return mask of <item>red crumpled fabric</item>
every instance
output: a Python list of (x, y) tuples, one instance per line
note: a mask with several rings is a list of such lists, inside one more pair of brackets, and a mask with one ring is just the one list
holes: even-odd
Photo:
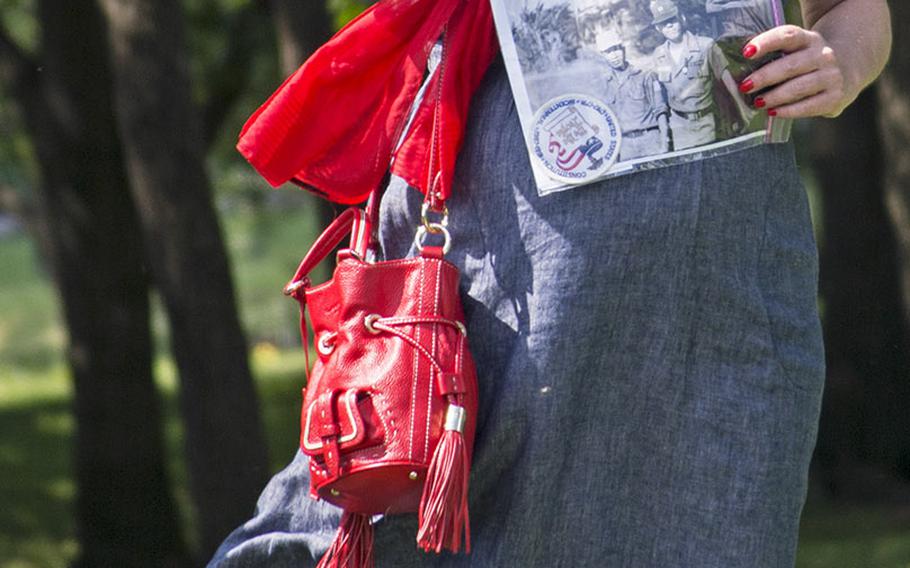
[[(450, 195), (455, 161), (462, 142), (470, 99), (498, 49), (489, 0), (380, 0), (339, 32), (289, 77), (243, 126), (237, 149), (273, 187), (292, 181), (338, 203), (361, 203), (382, 181), (395, 155), (392, 171), (425, 193), (432, 188), (443, 200)], [(403, 143), (396, 149), (417, 93), (423, 81), (431, 48), (441, 37), (444, 42), (444, 55)]]

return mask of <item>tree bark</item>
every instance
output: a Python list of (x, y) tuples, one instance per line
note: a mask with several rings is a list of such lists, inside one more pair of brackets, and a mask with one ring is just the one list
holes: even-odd
[(869, 89), (836, 120), (818, 120), (813, 123), (813, 162), (823, 199), (823, 210), (820, 291), (822, 295), (827, 362), (827, 384), (816, 452), (816, 470), (832, 497), (849, 500), (880, 500), (888, 497), (891, 489), (881, 481), (883, 472), (895, 467), (899, 444), (892, 425), (905, 420), (906, 389), (901, 386), (908, 363), (907, 336), (902, 316), (895, 239), (885, 211), (883, 187), (883, 159), (879, 133), (875, 123), (878, 106), (874, 89)]
[(170, 324), (172, 345), (180, 375), (180, 404), (185, 426), (185, 441), (191, 491), (198, 515), (202, 556), (208, 557), (228, 532), (251, 515), (257, 496), (267, 478), (266, 448), (258, 411), (257, 399), (248, 365), (246, 343), (238, 320), (229, 268), (204, 163), (200, 120), (192, 104), (181, 5), (177, 0), (101, 0), (109, 21), (113, 55), (118, 121), (148, 249), (153, 277), (162, 295)]
[(159, 401), (151, 373), (152, 348), (150, 335), (148, 289), (139, 230), (114, 124), (103, 19), (93, 0), (42, 0), (38, 5), (43, 40), (40, 61), (30, 62), (5, 36), (0, 39), (3, 81), (18, 102), (38, 158), (41, 177), (38, 199), (44, 245), (61, 298), (68, 335), (68, 359), (74, 380), (76, 516), (81, 555), (76, 566), (179, 566), (184, 556), (179, 519), (170, 494), (164, 459)]
[(256, 0), (245, 5), (230, 14), (223, 23), (224, 34), (229, 40), (223, 53), (215, 65), (212, 65), (203, 73), (208, 92), (202, 114), (202, 125), (205, 148), (209, 149), (222, 131), (225, 120), (233, 108), (237, 99), (248, 86), (252, 67), (257, 53), (269, 47), (268, 40), (271, 24), (266, 7), (260, 0)]
[(318, 48), (329, 39), (332, 33), (332, 19), (326, 7), (325, 0), (312, 0), (304, 3), (292, 0), (271, 0), (271, 8), (277, 36), (280, 66), (284, 75), (290, 75)]
[[(884, 183), (887, 209), (893, 230), (897, 236), (903, 321), (906, 328), (910, 326), (910, 156), (907, 151), (910, 146), (910, 57), (904, 47), (910, 39), (910, 5), (905, 2), (890, 2), (893, 22), (893, 50), (889, 64), (879, 82), (879, 127), (881, 131), (884, 149)], [(890, 425), (897, 452), (896, 459), (903, 476), (910, 481), (910, 416), (906, 411), (910, 398), (910, 366), (905, 366), (893, 393), (891, 405), (900, 407), (899, 419)], [(894, 346), (910, 353), (910, 345), (906, 343)]]

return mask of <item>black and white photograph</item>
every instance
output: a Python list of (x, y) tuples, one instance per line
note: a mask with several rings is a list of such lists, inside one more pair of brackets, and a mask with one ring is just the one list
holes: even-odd
[[(746, 59), (741, 50), (751, 37), (784, 22), (783, 0), (492, 0), (499, 37), (541, 194), (568, 188), (572, 185), (716, 154), (767, 141), (779, 141), (789, 137), (789, 124), (755, 108), (754, 99), (762, 93), (742, 94), (738, 83), (766, 61)], [(586, 177), (555, 175), (534, 127), (548, 107), (576, 94), (586, 101), (596, 101), (607, 110), (600, 113), (616, 121), (621, 135), (615, 136), (618, 154), (608, 169), (601, 166), (602, 157), (589, 151), (589, 161), (577, 164), (595, 173)], [(580, 143), (590, 150), (593, 138), (588, 133)], [(561, 163), (562, 154), (552, 159)]]

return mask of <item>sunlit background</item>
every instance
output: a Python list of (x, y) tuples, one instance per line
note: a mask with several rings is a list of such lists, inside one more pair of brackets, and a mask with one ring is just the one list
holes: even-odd
[[(130, 565), (130, 553), (159, 555), (175, 566), (196, 566), (209, 556), (222, 509), (194, 496), (191, 480), (195, 442), (183, 434), (208, 404), (235, 404), (230, 389), (197, 393), (180, 405), (181, 364), (172, 357), (180, 295), (197, 285), (173, 276), (187, 258), (169, 252), (173, 242), (202, 232), (173, 235), (168, 207), (145, 209), (145, 198), (182, 206), (180, 192), (133, 191), (141, 215), (129, 223), (114, 219), (117, 205), (101, 204), (107, 194), (142, 185), (133, 162), (122, 181), (102, 163), (131, 163), (140, 137), (156, 128), (120, 132), (121, 140), (101, 137), (114, 112), (99, 112), (99, 97), (111, 97), (113, 88), (131, 88), (110, 78), (131, 53), (115, 41), (80, 51), (90, 34), (140, 32), (149, 37), (174, 31), (144, 25), (140, 0), (0, 0), (0, 568)], [(821, 306), (825, 321), (829, 375), (819, 440), (801, 532), (799, 568), (910, 568), (910, 399), (907, 292), (910, 288), (910, 90), (910, 57), (897, 51), (884, 79), (840, 119), (799, 123), (795, 135), (822, 253)], [(242, 401), (261, 416), (266, 456), (249, 458), (251, 483), (263, 480), (291, 459), (297, 445), (299, 394), (305, 372), (295, 305), (281, 294), (282, 285), (334, 209), (297, 189), (271, 190), (232, 149), (242, 122), (307, 54), (369, 3), (348, 0), (170, 0), (184, 41), (166, 36), (173, 60), (184, 67), (189, 95), (181, 104), (199, 123), (187, 133), (218, 216), (257, 399)], [(134, 316), (120, 310), (145, 309), (124, 296), (144, 297), (150, 289), (149, 396), (117, 399), (119, 374), (111, 367), (124, 356), (120, 345), (95, 326), (119, 325)], [(128, 250), (132, 239), (145, 239), (134, 261), (135, 273), (118, 275), (133, 288), (91, 284), (114, 281), (105, 250)], [(103, 420), (119, 416), (145, 421), (127, 424), (143, 435), (116, 446), (76, 437), (77, 419), (102, 440), (116, 440)], [(80, 286), (96, 296), (67, 309), (62, 292)], [(895, 2), (896, 46), (910, 20), (909, 9)], [(116, 478), (117, 463), (149, 476), (125, 481)], [(162, 90), (180, 90), (179, 74), (156, 82)], [(106, 530), (122, 519), (133, 535)], [(88, 284), (66, 271), (90, 270)], [(214, 278), (204, 283), (214, 289), (231, 285)], [(86, 368), (109, 374), (79, 379)], [(120, 559), (103, 565), (85, 558)], [(142, 500), (158, 483), (158, 497)], [(153, 477), (149, 462), (163, 470)], [(92, 464), (116, 464), (107, 471)], [(246, 449), (238, 434), (237, 453)]]

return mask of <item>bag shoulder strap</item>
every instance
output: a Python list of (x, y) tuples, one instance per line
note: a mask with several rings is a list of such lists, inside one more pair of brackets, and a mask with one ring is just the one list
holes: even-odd
[(350, 207), (333, 220), (314, 243), (299, 265), (294, 275), (284, 289), (284, 294), (296, 297), (299, 290), (309, 285), (308, 275), (317, 265), (329, 255), (349, 232), (351, 236), (350, 250), (360, 258), (365, 258), (371, 242), (372, 223), (365, 211), (357, 207)]

